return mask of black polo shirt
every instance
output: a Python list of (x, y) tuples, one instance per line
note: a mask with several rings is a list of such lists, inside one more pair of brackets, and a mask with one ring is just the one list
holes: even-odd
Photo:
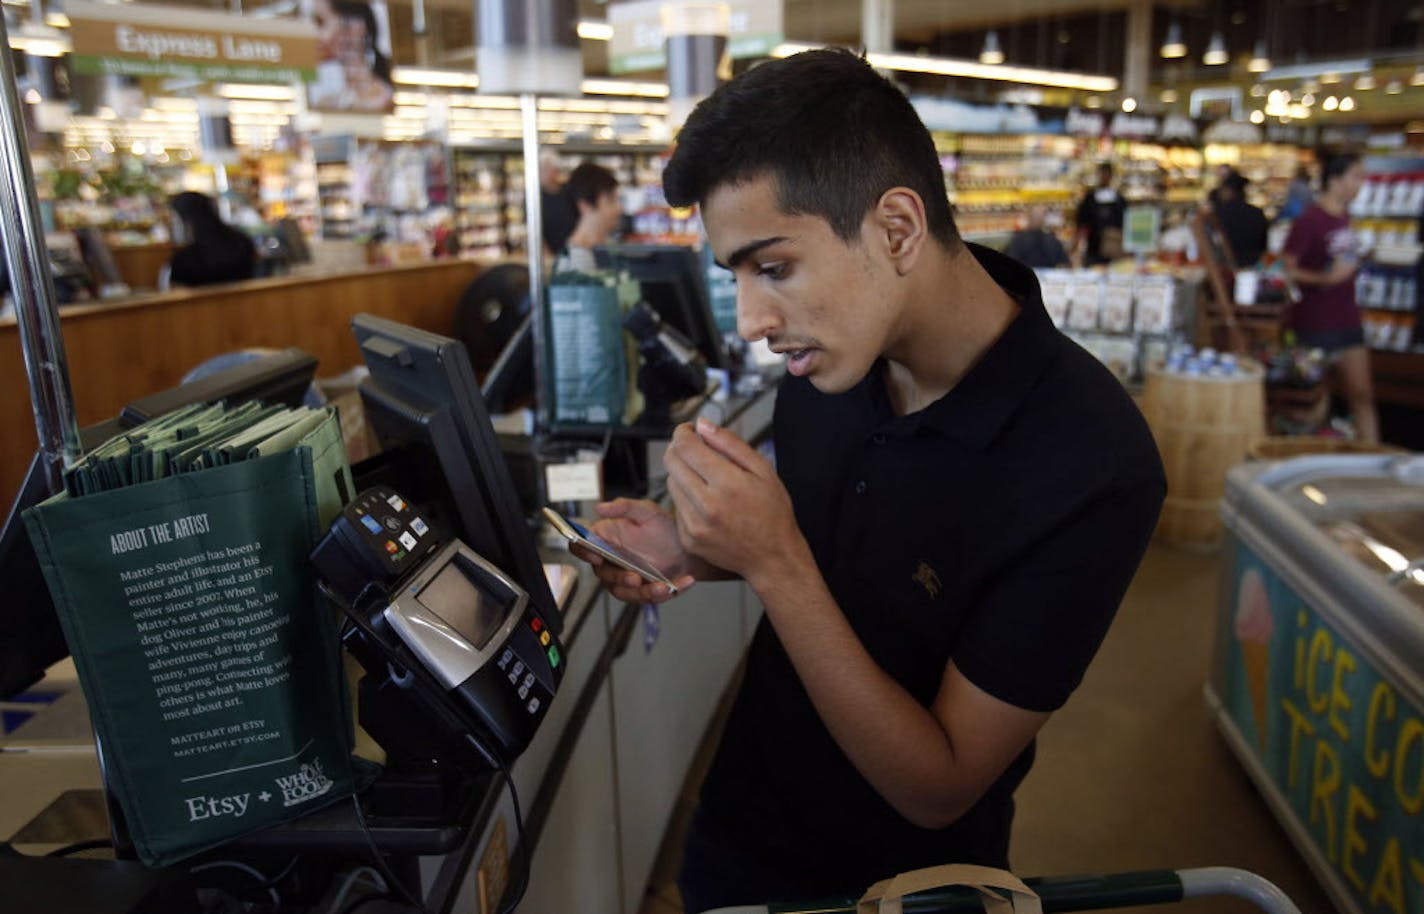
[[(919, 412), (897, 418), (886, 393), (883, 362), (846, 394), (825, 395), (803, 379), (786, 378), (778, 395), (773, 431), (778, 471), (790, 494), (801, 529), (838, 605), (875, 661), (923, 705), (931, 705), (949, 659), (979, 688), (1020, 708), (1050, 712), (1065, 703), (1098, 648), (1147, 545), (1165, 493), (1164, 471), (1146, 423), (1120, 384), (1098, 361), (1056, 330), (1044, 310), (1033, 272), (999, 254), (971, 245), (980, 263), (1023, 307), (1006, 331), (948, 394)], [(895, 872), (951, 861), (1006, 866), (1013, 793), (1032, 763), (1031, 745), (966, 816), (943, 830), (924, 830), (903, 819), (852, 766), (821, 722), (768, 620), (763, 619), (750, 648), (746, 676), (702, 796), (703, 816), (728, 839), (806, 888), (807, 897), (859, 890)]]

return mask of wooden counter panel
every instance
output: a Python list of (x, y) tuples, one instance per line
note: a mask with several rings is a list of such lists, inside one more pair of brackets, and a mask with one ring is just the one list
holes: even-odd
[[(114, 416), (128, 402), (173, 386), (193, 367), (221, 353), (252, 347), (300, 347), (318, 358), (318, 377), (336, 376), (362, 361), (348, 324), (356, 313), (370, 313), (444, 335), (452, 334), (454, 309), (463, 291), (484, 268), (466, 260), (329, 277), (264, 280), (200, 290), (190, 290), (112, 305), (62, 311), (61, 324), (78, 422), (82, 427)], [(36, 446), (34, 420), (17, 327), (10, 320), (0, 324), (0, 378), (5, 394), (0, 400), (0, 420), (6, 433), (0, 437), (0, 489), (9, 505)]]
[(1415, 353), (1372, 350), (1370, 354), (1374, 388), (1377, 402), (1424, 409), (1424, 354)]

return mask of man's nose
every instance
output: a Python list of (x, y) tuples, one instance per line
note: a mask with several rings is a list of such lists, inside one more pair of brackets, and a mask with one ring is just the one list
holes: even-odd
[(779, 318), (775, 308), (766, 300), (766, 296), (759, 294), (751, 287), (752, 283), (738, 283), (736, 305), (738, 334), (749, 343), (771, 337), (780, 326)]

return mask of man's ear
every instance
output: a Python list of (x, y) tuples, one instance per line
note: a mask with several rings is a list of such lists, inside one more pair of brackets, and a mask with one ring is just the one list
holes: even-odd
[(876, 236), (899, 276), (908, 275), (925, 255), (925, 250), (930, 240), (924, 204), (918, 193), (906, 187), (896, 187), (885, 191), (871, 212), (873, 228)]

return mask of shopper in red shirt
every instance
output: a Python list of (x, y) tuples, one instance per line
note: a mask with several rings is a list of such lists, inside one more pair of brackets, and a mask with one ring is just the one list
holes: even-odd
[(1373, 398), (1369, 351), (1364, 341), (1361, 317), (1356, 300), (1355, 279), (1364, 255), (1358, 236), (1350, 226), (1348, 208), (1364, 183), (1364, 166), (1358, 156), (1345, 154), (1326, 158), (1322, 171), (1323, 190), (1318, 200), (1293, 224), (1283, 252), (1287, 275), (1301, 289), (1301, 298), (1294, 308), (1290, 324), (1300, 344), (1327, 350), (1337, 369), (1360, 441), (1378, 443), (1378, 420)]

